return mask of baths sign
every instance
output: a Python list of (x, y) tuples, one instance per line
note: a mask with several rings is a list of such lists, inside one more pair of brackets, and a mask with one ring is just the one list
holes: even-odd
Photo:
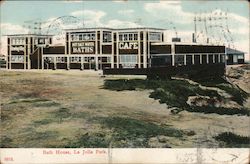
[(74, 54), (94, 54), (95, 52), (95, 43), (93, 42), (75, 42), (71, 43), (71, 52)]

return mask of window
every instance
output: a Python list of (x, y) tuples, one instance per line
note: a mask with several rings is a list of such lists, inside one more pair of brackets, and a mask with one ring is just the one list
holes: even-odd
[(209, 63), (213, 63), (213, 55), (211, 53), (209, 56)]
[(239, 54), (238, 57), (238, 59), (244, 59), (244, 55), (243, 54)]
[(186, 55), (186, 65), (192, 65), (192, 55)]
[(220, 54), (220, 62), (223, 63), (225, 62), (225, 54)]
[(111, 32), (103, 32), (103, 42), (111, 42), (112, 41), (112, 37), (111, 34), (112, 36)]
[(133, 34), (129, 34), (129, 40), (133, 40)]
[(121, 33), (119, 36), (119, 41), (123, 41), (123, 35)]
[(134, 35), (134, 40), (137, 41), (138, 39), (138, 34), (136, 32)]
[(73, 63), (77, 63), (81, 62), (81, 57), (70, 57), (70, 62)]
[(132, 41), (137, 41), (138, 39), (138, 34), (136, 33), (121, 33), (123, 34), (119, 34), (119, 41), (129, 41), (127, 40)]
[(128, 34), (124, 34), (124, 38), (123, 36), (125, 42), (126, 41), (128, 40)]
[(152, 33), (149, 33), (149, 40), (152, 41), (161, 41), (161, 33), (154, 32), (150, 32)]
[(119, 56), (120, 58), (120, 62), (124, 68), (131, 68), (135, 67), (135, 66), (137, 63), (137, 55), (121, 55)]
[(13, 38), (12, 41), (12, 45), (24, 45), (25, 43), (25, 39), (23, 38)]
[(204, 54), (202, 56), (202, 64), (207, 64), (207, 56), (208, 55)]
[(107, 57), (107, 63), (111, 63), (111, 57)]
[(91, 40), (95, 40), (95, 33), (73, 33), (71, 36), (71, 40), (74, 41), (84, 40), (87, 41)]
[(184, 55), (174, 55), (175, 61), (175, 65), (184, 65)]
[(200, 55), (194, 55), (194, 64), (200, 64)]
[(79, 35), (79, 40), (83, 40), (82, 34)]
[(219, 58), (218, 54), (215, 54), (215, 63), (218, 63), (219, 59)]

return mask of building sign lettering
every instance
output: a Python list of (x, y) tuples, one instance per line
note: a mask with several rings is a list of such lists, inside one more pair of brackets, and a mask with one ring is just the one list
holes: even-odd
[(93, 42), (73, 42), (72, 45), (72, 53), (77, 54), (94, 54), (95, 52), (95, 43)]
[(130, 49), (128, 50), (134, 49), (138, 49), (138, 43), (136, 42), (120, 42), (119, 45), (119, 49)]
[(12, 51), (18, 51), (16, 52), (24, 51), (26, 49), (22, 46), (13, 46), (12, 49)]

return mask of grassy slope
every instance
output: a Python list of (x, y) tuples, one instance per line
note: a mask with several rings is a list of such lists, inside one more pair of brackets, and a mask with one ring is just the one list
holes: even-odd
[[(203, 107), (195, 106), (189, 106), (186, 102), (189, 96), (197, 96), (195, 95), (214, 97), (221, 101), (225, 99), (225, 98), (218, 94), (217, 91), (207, 90), (203, 90), (197, 85), (190, 84), (186, 81), (178, 80), (145, 80), (133, 79), (129, 80), (124, 79), (120, 79), (116, 80), (106, 80), (104, 86), (105, 89), (120, 91), (125, 90), (136, 90), (137, 88), (144, 89), (153, 89), (149, 97), (156, 99), (159, 99), (159, 103), (165, 103), (171, 107), (176, 107), (180, 110), (186, 110), (192, 112), (214, 113), (230, 115), (237, 114), (250, 116), (250, 110), (243, 108), (239, 110), (237, 109), (211, 106), (201, 106)], [(233, 100), (242, 105), (245, 99), (247, 98), (248, 94), (238, 88), (236, 88), (222, 80), (218, 82), (202, 83), (203, 85), (208, 83), (210, 86), (217, 87), (224, 90), (232, 96), (231, 100)]]

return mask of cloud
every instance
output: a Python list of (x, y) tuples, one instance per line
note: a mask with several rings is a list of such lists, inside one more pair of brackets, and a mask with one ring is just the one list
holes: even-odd
[(134, 13), (135, 11), (131, 9), (126, 9), (128, 10), (119, 10), (118, 13), (124, 15), (129, 15)]
[(7, 53), (7, 36), (4, 35), (19, 34), (26, 33), (26, 35), (29, 31), (28, 29), (23, 27), (19, 25), (8, 23), (1, 23), (0, 26), (1, 31), (0, 29), (1, 35), (0, 33), (1, 39), (0, 50), (0, 54), (2, 54), (6, 55)]
[(116, 19), (112, 19), (114, 20), (109, 20), (106, 25), (106, 27), (117, 28), (129, 28), (140, 27), (142, 26), (134, 22), (128, 21), (123, 21)]
[(79, 11), (75, 11), (70, 14), (70, 15), (79, 17), (82, 16), (86, 17), (88, 19), (100, 19), (106, 15), (106, 13), (102, 11), (98, 10), (77, 10)]
[(70, 14), (71, 15), (76, 17), (83, 18), (84, 24), (87, 26), (91, 27), (96, 26), (100, 26), (102, 25), (101, 20), (106, 14), (105, 12), (98, 10), (77, 10), (79, 11), (75, 11)]
[(114, 0), (111, 2), (118, 3), (125, 3), (129, 1), (127, 0)]
[(84, 1), (80, 0), (65, 0), (62, 2), (67, 3), (80, 3)]
[(149, 13), (158, 18), (165, 18), (163, 19), (169, 18), (174, 20), (171, 21), (174, 21), (176, 23), (182, 24), (191, 23), (189, 22), (193, 20), (194, 13), (188, 12), (184, 12), (182, 9), (181, 5), (181, 1), (162, 1), (158, 2), (153, 2), (145, 3), (144, 7), (145, 11), (149, 12)]
[(8, 23), (1, 23), (0, 26), (1, 31), (1, 35), (5, 35), (16, 34), (24, 33), (28, 33), (28, 29), (23, 27), (24, 26)]

